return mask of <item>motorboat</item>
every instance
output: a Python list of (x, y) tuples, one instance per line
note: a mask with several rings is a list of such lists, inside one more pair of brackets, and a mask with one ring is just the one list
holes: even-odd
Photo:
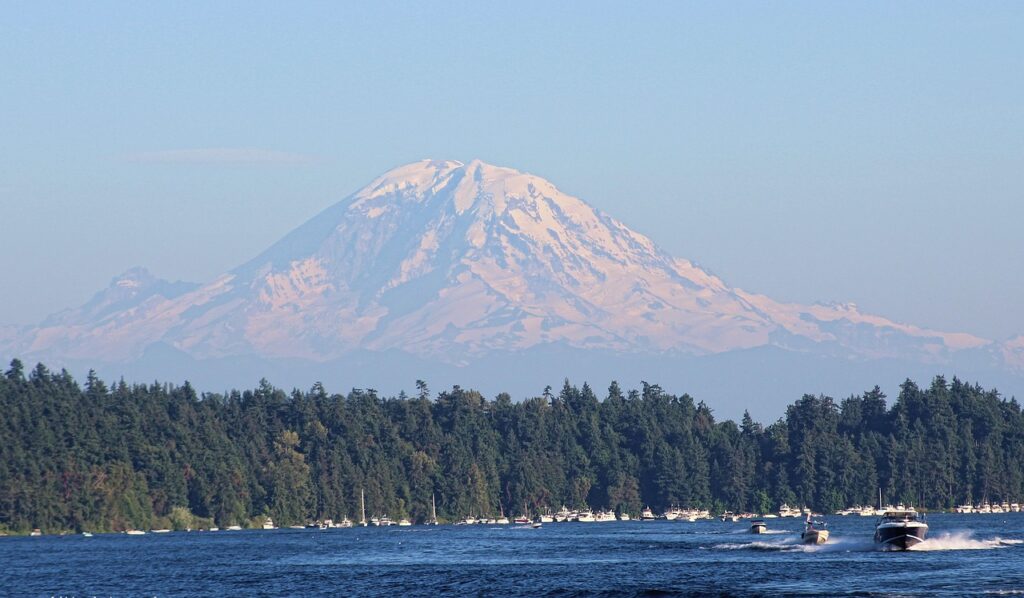
[(827, 542), (829, 535), (829, 530), (825, 529), (826, 524), (822, 521), (814, 521), (809, 513), (805, 521), (805, 528), (801, 535), (801, 541), (805, 544), (823, 544)]
[(790, 517), (796, 518), (801, 516), (802, 514), (801, 510), (792, 508), (787, 504), (783, 503), (785, 504), (781, 505), (778, 513), (779, 517), (785, 518)]
[(613, 511), (609, 510), (604, 510), (596, 513), (595, 516), (595, 521), (600, 522), (611, 522), (616, 521), (616, 517)]
[(398, 521), (397, 525), (401, 527), (405, 527), (410, 526), (412, 525), (411, 521), (407, 518), (402, 518)]
[(578, 513), (575, 520), (578, 522), (595, 522), (596, 520), (594, 514), (588, 509)]
[(262, 525), (262, 529), (267, 530), (271, 530), (276, 529), (273, 520), (268, 516), (264, 521)]
[(751, 521), (750, 530), (749, 528), (750, 533), (757, 534), (763, 534), (767, 532), (767, 527), (764, 521), (760, 519), (756, 519)]
[(619, 514), (618, 519), (621, 521), (630, 521), (630, 515), (627, 513), (623, 511), (623, 512)]
[(917, 511), (912, 507), (905, 507), (901, 508), (892, 508), (886, 511), (877, 523), (874, 537), (874, 541), (887, 550), (905, 550), (925, 540), (928, 530), (928, 524), (919, 519)]
[(653, 512), (649, 507), (645, 507), (641, 513), (640, 519), (643, 521), (652, 521), (657, 519)]

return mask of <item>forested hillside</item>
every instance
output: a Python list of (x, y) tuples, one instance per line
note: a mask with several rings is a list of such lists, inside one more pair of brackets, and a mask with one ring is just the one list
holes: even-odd
[(591, 387), (566, 384), (560, 390), (516, 403), (503, 393), (490, 401), (476, 392), (455, 387), (433, 395), (421, 381), (417, 396), (381, 397), (370, 389), (332, 395), (318, 383), (308, 391), (285, 392), (263, 381), (257, 389), (199, 396), (189, 384), (108, 385), (91, 374), (81, 387), (67, 372), (53, 373), (40, 364), (27, 374), (17, 360), (0, 379), (0, 530), (113, 530), (187, 525), (205, 517), (219, 525), (246, 524), (255, 516), (270, 515), (281, 526), (319, 518), (358, 518), (360, 491), (364, 489), (367, 513), (424, 520), (429, 514), (432, 494), (442, 519), (588, 505), (637, 513), (645, 504), (658, 509), (672, 505), (764, 512), (786, 503), (830, 511), (843, 505), (876, 503), (879, 487), (888, 500), (942, 509), (966, 501), (1024, 499), (1024, 417), (1017, 402), (980, 387), (938, 377), (925, 389), (908, 380), (890, 409), (879, 388), (837, 402), (828, 397), (803, 396), (775, 423), (716, 421), (711, 408), (686, 395), (675, 396), (652, 384), (624, 392), (614, 381), (600, 396)]

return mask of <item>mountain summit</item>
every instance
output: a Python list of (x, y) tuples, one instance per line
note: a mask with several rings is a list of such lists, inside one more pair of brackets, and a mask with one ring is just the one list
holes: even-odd
[(857, 361), (888, 358), (943, 365), (965, 351), (992, 360), (1008, 350), (973, 335), (932, 331), (860, 313), (852, 304), (806, 306), (782, 303), (732, 287), (691, 262), (668, 255), (647, 238), (540, 177), (475, 160), (471, 162), (425, 160), (392, 169), (352, 195), (320, 213), (250, 261), (204, 285), (159, 282), (141, 270), (129, 271), (84, 307), (53, 316), (38, 327), (11, 333), (0, 345), (4, 353), (49, 359), (83, 359), (123, 362), (139, 358), (156, 343), (200, 360), (243, 356), (323, 362), (342, 360), (353, 354), (405, 354), (430, 363), (464, 366), (487, 356), (520, 354), (546, 346), (624, 355), (702, 356), (763, 347)]

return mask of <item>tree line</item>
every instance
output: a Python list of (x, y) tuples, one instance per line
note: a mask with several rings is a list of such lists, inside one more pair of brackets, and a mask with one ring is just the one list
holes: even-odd
[(974, 384), (936, 377), (926, 389), (907, 379), (890, 408), (879, 388), (837, 402), (830, 397), (805, 395), (787, 408), (784, 416), (766, 427), (745, 414), (740, 422), (716, 421), (711, 408), (685, 394), (677, 396), (652, 383), (626, 392), (614, 381), (600, 397), (587, 383), (579, 387), (566, 381), (560, 390), (517, 402), (504, 392), (492, 400), (457, 386), (434, 394), (419, 380), (415, 396), (383, 397), (370, 388), (332, 395), (318, 382), (308, 391), (282, 391), (264, 380), (252, 390), (198, 394), (191, 385), (105, 383), (91, 372), (82, 386), (66, 371), (52, 372), (40, 363), (28, 373), (16, 359), (0, 379), (0, 531), (95, 531), (207, 525), (248, 525), (264, 515), (285, 526), (320, 519), (358, 519), (362, 492), (367, 513), (422, 521), (430, 516), (432, 498), (442, 519), (586, 506), (636, 513), (646, 505), (658, 510), (674, 506), (767, 513), (786, 503), (829, 512), (847, 505), (875, 503), (880, 489), (887, 499), (937, 510), (968, 502), (1024, 499), (1024, 417), (1017, 402)]

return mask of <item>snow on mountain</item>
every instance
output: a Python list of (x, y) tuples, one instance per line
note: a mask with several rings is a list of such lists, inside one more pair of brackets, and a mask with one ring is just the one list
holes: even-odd
[[(199, 359), (247, 355), (322, 361), (336, 360), (356, 351), (399, 351), (419, 358), (464, 366), (484, 356), (554, 345), (635, 354), (705, 355), (766, 346), (853, 359), (896, 358), (943, 364), (959, 351), (993, 348), (989, 341), (966, 334), (933, 331), (861, 313), (852, 304), (808, 306), (782, 303), (737, 289), (687, 260), (670, 256), (645, 237), (539, 177), (486, 163), (426, 160), (396, 168), (302, 225), (252, 260), (204, 285), (160, 282), (142, 270), (131, 270), (81, 308), (56, 314), (37, 327), (0, 340), (0, 351), (31, 356), (124, 361), (139, 357), (148, 347), (161, 342)], [(1006, 359), (1024, 363), (1024, 340), (1000, 348)]]

